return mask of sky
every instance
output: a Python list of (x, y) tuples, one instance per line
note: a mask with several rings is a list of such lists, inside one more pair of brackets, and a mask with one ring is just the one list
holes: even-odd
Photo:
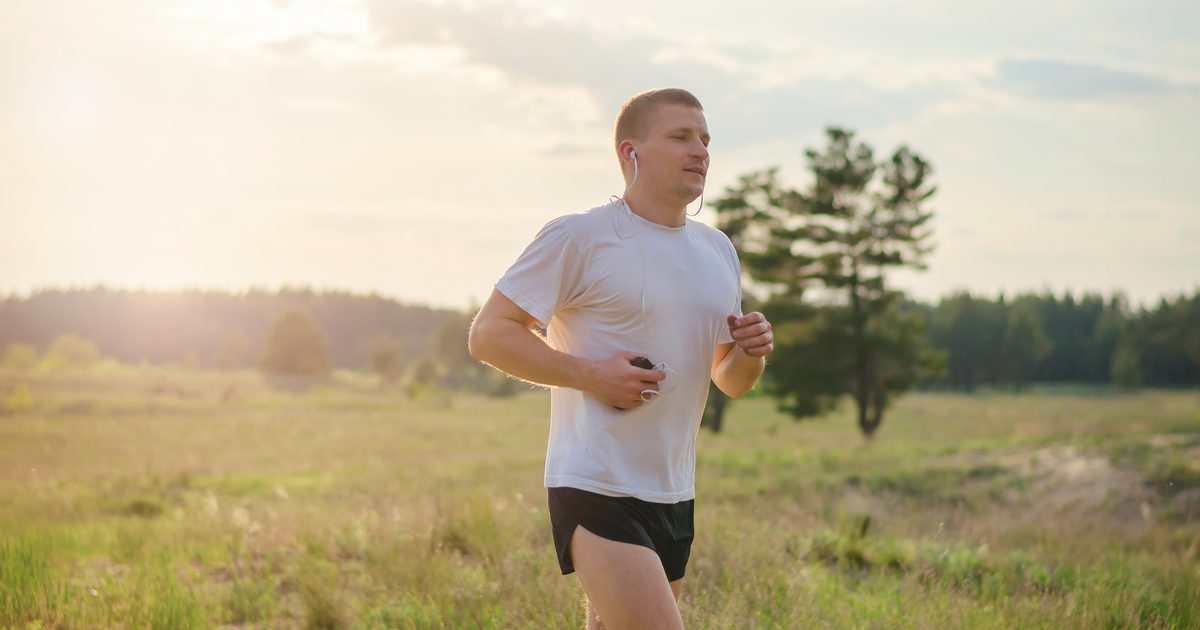
[[(707, 190), (710, 200), (747, 172), (776, 166), (789, 186), (808, 185), (804, 149), (821, 147), (827, 125), (849, 127), (882, 158), (904, 144), (931, 161), (938, 192), (930, 202), (936, 248), (925, 271), (896, 273), (894, 283), (928, 302), (961, 289), (987, 295), (1028, 291), (1123, 292), (1137, 305), (1200, 288), (1200, 4), (1190, 2), (807, 2), (553, 1), (297, 0), (6, 0), (0, 7), (0, 295), (70, 287), (269, 289), (290, 286), (374, 292), (408, 302), (460, 308), (486, 300), (493, 284), (547, 220), (601, 205), (623, 188), (611, 137), (616, 110), (628, 96), (651, 87), (684, 86), (701, 99), (713, 138)], [(715, 216), (705, 207), (696, 219), (712, 224)]]

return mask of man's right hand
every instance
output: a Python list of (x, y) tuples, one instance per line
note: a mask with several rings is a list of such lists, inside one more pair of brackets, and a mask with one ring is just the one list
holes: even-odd
[(468, 349), (472, 357), (528, 382), (557, 387), (569, 387), (595, 396), (603, 402), (621, 409), (631, 409), (642, 405), (641, 393), (644, 389), (659, 392), (658, 382), (666, 378), (666, 372), (644, 369), (631, 365), (630, 361), (642, 355), (634, 352), (622, 352), (600, 361), (570, 355), (555, 349), (530, 330), (530, 326), (541, 323), (496, 288), (473, 321), (468, 337)]
[(659, 370), (646, 370), (633, 365), (629, 362), (642, 355), (635, 352), (621, 352), (606, 359), (593, 362), (587, 391), (605, 403), (621, 409), (632, 409), (644, 404), (640, 394), (645, 390), (659, 391), (659, 382), (666, 378), (666, 372)]

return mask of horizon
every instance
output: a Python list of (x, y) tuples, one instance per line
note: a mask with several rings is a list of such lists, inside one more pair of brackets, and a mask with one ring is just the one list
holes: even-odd
[[(26, 292), (0, 291), (0, 302), (13, 299), (27, 300), (40, 293), (59, 293), (82, 292), (103, 290), (127, 293), (149, 293), (174, 295), (212, 293), (239, 296), (257, 292), (276, 295), (289, 292), (310, 292), (317, 295), (332, 294), (345, 294), (357, 297), (378, 297), (407, 307), (426, 308), (433, 310), (450, 310), (469, 313), (482, 305), (483, 300), (471, 300), (466, 306), (426, 302), (371, 289), (363, 290), (333, 286), (291, 285), (279, 285), (271, 287), (259, 285), (249, 285), (239, 288), (212, 286), (152, 287), (142, 286), (138, 287), (100, 283), (87, 286), (42, 286)], [(1147, 302), (1136, 301), (1127, 292), (1115, 291), (1073, 290), (1069, 288), (1052, 291), (1046, 288), (986, 293), (972, 290), (968, 291), (972, 297), (994, 301), (1002, 297), (1007, 301), (1026, 295), (1042, 296), (1051, 295), (1059, 300), (1069, 295), (1077, 301), (1090, 296), (1100, 296), (1106, 303), (1118, 295), (1123, 295), (1132, 311), (1151, 310), (1163, 301), (1170, 302), (1200, 295), (1200, 282), (1191, 289), (1164, 293)], [(961, 293), (967, 289), (952, 289), (943, 294), (929, 298), (908, 293), (905, 297), (909, 300), (934, 306), (945, 298)]]

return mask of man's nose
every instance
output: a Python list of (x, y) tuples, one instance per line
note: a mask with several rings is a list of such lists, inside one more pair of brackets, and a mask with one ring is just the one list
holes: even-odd
[(707, 147), (701, 142), (697, 141), (692, 148), (692, 156), (707, 161), (709, 157), (709, 153)]

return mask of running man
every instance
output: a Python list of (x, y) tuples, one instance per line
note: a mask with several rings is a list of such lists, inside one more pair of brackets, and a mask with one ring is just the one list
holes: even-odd
[[(587, 598), (588, 628), (683, 628), (678, 603), (693, 538), (695, 444), (711, 378), (726, 395), (739, 398), (754, 386), (774, 345), (771, 324), (758, 312), (742, 315), (739, 258), (730, 240), (718, 230), (688, 218), (687, 205), (702, 195), (709, 163), (709, 134), (701, 103), (685, 89), (658, 89), (634, 95), (621, 109), (615, 124), (615, 148), (626, 184), (624, 195), (590, 211), (561, 217), (547, 223), (500, 280), (472, 324), (468, 343), (473, 357), (525, 381), (551, 387), (551, 417), (545, 476), (554, 542), (562, 574), (576, 573)], [(547, 329), (545, 341), (531, 329), (535, 324)]]

